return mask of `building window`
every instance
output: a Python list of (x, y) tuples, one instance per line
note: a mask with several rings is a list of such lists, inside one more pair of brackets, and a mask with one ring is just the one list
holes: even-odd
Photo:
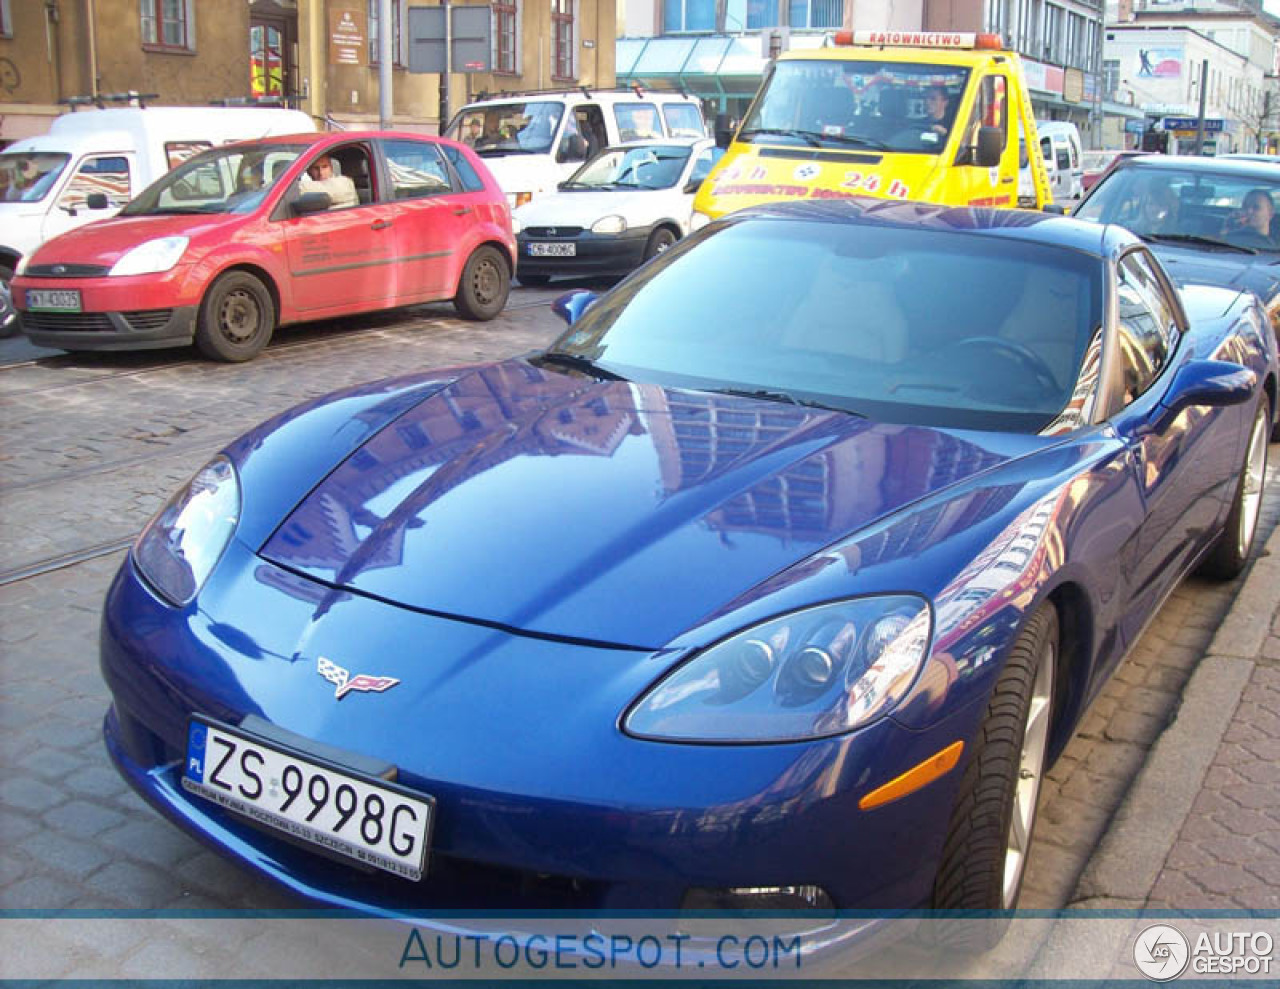
[(666, 33), (685, 32), (710, 32), (715, 30), (715, 0), (664, 0), (663, 9), (663, 28)]
[(574, 79), (574, 0), (551, 0), (551, 10), (553, 53), (552, 76), (558, 79)]
[[(392, 65), (404, 66), (407, 60), (403, 47), (404, 34), (402, 27), (404, 17), (403, 0), (391, 0), (392, 30), (391, 34), (392, 52)], [(379, 20), (380, 0), (368, 0), (368, 9), (369, 61), (371, 66), (379, 64), (380, 25)]]
[(493, 69), (495, 73), (519, 75), (519, 61), (518, 40), (520, 35), (519, 0), (495, 0), (492, 6), (494, 22), (494, 40)]
[(142, 42), (144, 47), (177, 50), (193, 50), (192, 10), (190, 0), (140, 0)]
[(841, 26), (843, 14), (843, 0), (790, 0), (789, 23), (791, 27), (799, 29), (836, 28)]
[(13, 37), (12, 24), (9, 8), (9, 0), (0, 0), (0, 37), (9, 38)]

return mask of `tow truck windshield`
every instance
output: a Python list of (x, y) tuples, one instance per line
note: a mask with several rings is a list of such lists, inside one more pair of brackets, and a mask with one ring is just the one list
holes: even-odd
[(939, 154), (945, 145), (970, 73), (967, 67), (868, 60), (861, 61), (797, 60), (779, 61), (738, 134), (738, 140), (751, 143), (776, 143), (848, 149), (861, 147), (882, 151)]

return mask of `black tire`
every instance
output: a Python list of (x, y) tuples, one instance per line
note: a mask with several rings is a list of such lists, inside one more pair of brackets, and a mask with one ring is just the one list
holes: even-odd
[(543, 274), (523, 274), (517, 273), (517, 278), (521, 285), (528, 287), (542, 287), (547, 285), (551, 281), (551, 276)]
[(668, 228), (663, 227), (654, 231), (650, 236), (646, 245), (643, 259), (647, 261), (664, 252), (676, 243), (678, 236)]
[(455, 308), (462, 317), (472, 320), (485, 321), (493, 319), (504, 309), (509, 295), (511, 278), (507, 260), (496, 248), (485, 244), (474, 251), (465, 265), (453, 302)]
[(207, 291), (199, 309), (195, 333), (195, 342), (200, 352), (208, 358), (226, 362), (242, 362), (254, 358), (267, 345), (274, 331), (276, 315), (271, 293), (257, 277), (242, 271), (233, 271), (220, 276)]
[(1236, 485), (1230, 510), (1218, 541), (1200, 566), (1199, 571), (1204, 576), (1219, 580), (1230, 580), (1239, 575), (1247, 563), (1256, 534), (1265, 483), (1270, 405), (1264, 396), (1258, 407), (1251, 425), (1239, 478)]
[[(17, 334), (20, 328), (20, 319), (14, 318), (6, 325), (0, 325), (0, 338), (6, 338)], [(6, 264), (0, 264), (0, 281), (7, 286), (11, 281), (14, 276), (14, 270)]]
[[(1034, 827), (1040, 780), (1043, 775), (1053, 714), (1059, 636), (1057, 612), (1052, 605), (1044, 605), (1030, 618), (1016, 642), (993, 690), (981, 727), (974, 739), (956, 797), (933, 893), (933, 906), (942, 910), (1012, 910), (1018, 899)], [(944, 940), (958, 947), (983, 951), (995, 945), (1007, 926), (998, 919), (976, 919), (972, 921), (948, 921), (942, 926)], [(1023, 811), (1015, 816), (1015, 802), (1022, 800)]]

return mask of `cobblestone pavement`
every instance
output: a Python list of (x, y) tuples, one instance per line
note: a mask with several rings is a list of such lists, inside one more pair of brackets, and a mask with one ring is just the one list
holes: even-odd
[[(59, 358), (0, 370), (0, 408), (6, 436), (0, 456), (0, 685), (0, 908), (287, 908), (300, 904), (209, 852), (144, 806), (111, 769), (100, 742), (100, 722), (109, 701), (97, 671), (96, 640), (101, 599), (124, 550), (107, 548), (132, 536), (170, 493), (226, 441), (271, 414), (341, 386), (420, 368), (495, 358), (527, 351), (550, 341), (562, 326), (543, 304), (557, 292), (521, 290), (512, 296), (518, 308), (489, 324), (463, 323), (438, 306), (285, 334), (259, 360), (240, 366), (217, 365), (167, 353)], [(1092, 709), (1047, 782), (1023, 900), (1028, 908), (1066, 905), (1083, 868), (1152, 742), (1168, 722), (1184, 685), (1231, 603), (1236, 587), (1191, 579), (1177, 591)], [(1280, 744), (1279, 730), (1264, 744), (1243, 737), (1232, 770), (1248, 779), (1271, 772)], [(1276, 662), (1258, 671), (1256, 705), (1278, 722)], [(1280, 516), (1280, 490), (1273, 473), (1262, 537)], [(20, 579), (18, 572), (61, 557), (67, 565)], [(77, 563), (73, 555), (92, 546), (101, 554)]]

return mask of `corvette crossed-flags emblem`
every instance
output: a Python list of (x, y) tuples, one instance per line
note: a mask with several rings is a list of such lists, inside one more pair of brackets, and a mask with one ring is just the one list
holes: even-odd
[(351, 677), (349, 671), (321, 655), (317, 661), (317, 672), (325, 679), (335, 685), (335, 699), (340, 700), (350, 691), (373, 692), (384, 692), (400, 682), (397, 678), (376, 676), (361, 674)]

